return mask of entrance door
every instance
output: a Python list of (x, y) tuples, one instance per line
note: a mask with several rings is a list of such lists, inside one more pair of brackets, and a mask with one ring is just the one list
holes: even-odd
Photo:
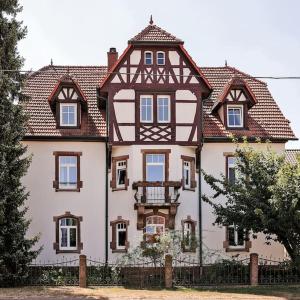
[[(153, 182), (161, 182), (161, 183), (165, 181), (165, 154), (147, 154), (146, 157), (146, 181)], [(158, 187), (147, 187), (146, 192), (147, 202), (165, 202), (165, 191), (164, 187)]]

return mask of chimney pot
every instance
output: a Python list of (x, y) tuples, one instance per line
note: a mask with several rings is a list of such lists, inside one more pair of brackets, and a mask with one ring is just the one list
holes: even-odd
[(118, 59), (118, 52), (117, 52), (115, 47), (111, 47), (107, 53), (108, 63), (107, 61), (108, 66), (108, 70), (109, 72)]

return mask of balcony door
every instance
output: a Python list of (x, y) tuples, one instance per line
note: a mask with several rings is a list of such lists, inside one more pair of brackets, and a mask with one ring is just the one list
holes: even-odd
[[(161, 182), (161, 183), (165, 181), (165, 154), (146, 154), (146, 181), (153, 182)], [(147, 187), (146, 191), (147, 201), (150, 202), (156, 202), (160, 203), (165, 201), (165, 191), (164, 187), (156, 186), (152, 186), (154, 187)]]

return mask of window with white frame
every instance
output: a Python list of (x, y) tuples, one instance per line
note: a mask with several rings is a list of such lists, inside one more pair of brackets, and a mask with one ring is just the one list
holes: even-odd
[(148, 242), (152, 241), (153, 242), (157, 242), (158, 240), (159, 235), (163, 234), (165, 230), (165, 218), (161, 216), (155, 215), (154, 216), (150, 216), (146, 218), (146, 225), (145, 229), (146, 237), (146, 241)]
[(74, 218), (61, 218), (59, 221), (59, 250), (77, 250), (78, 230), (78, 220)]
[(231, 225), (227, 227), (227, 232), (228, 244), (230, 248), (241, 248), (245, 247), (245, 230), (236, 226), (237, 225)]
[(234, 106), (228, 105), (227, 108), (227, 126), (230, 127), (243, 127), (243, 106)]
[(116, 183), (116, 187), (119, 188), (124, 188), (125, 186), (127, 175), (127, 161), (125, 160), (120, 160), (122, 161), (117, 161), (116, 170), (117, 179)]
[(236, 157), (232, 156), (227, 156), (227, 178), (230, 183), (234, 184), (236, 179)]
[(170, 97), (168, 96), (158, 96), (157, 99), (157, 121), (161, 123), (165, 123), (170, 122)]
[(153, 53), (149, 51), (146, 51), (145, 54), (145, 64), (148, 65), (152, 65), (153, 63)]
[(163, 52), (157, 52), (157, 65), (164, 65), (165, 63), (165, 53)]
[(59, 188), (62, 189), (76, 189), (77, 187), (77, 161), (78, 157), (76, 156), (59, 156)]
[(151, 96), (141, 96), (140, 101), (140, 121), (143, 122), (149, 123), (153, 122), (153, 97)]
[(126, 248), (127, 232), (126, 223), (122, 222), (116, 224), (116, 249), (122, 250)]
[(183, 161), (183, 181), (184, 187), (188, 189), (191, 188), (191, 161)]
[(77, 126), (77, 103), (60, 103), (60, 126)]

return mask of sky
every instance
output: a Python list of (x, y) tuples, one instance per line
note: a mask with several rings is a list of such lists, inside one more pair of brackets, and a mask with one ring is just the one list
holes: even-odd
[[(107, 52), (110, 47), (116, 47), (120, 55), (127, 46), (127, 41), (148, 25), (151, 13), (155, 24), (183, 40), (186, 48), (199, 66), (224, 66), (226, 59), (228, 64), (254, 76), (300, 76), (300, 0), (253, 0), (249, 1), (231, 0), (122, 0), (19, 0), (24, 9), (18, 18), (23, 21), (28, 30), (27, 38), (19, 43), (19, 51), (25, 59), (25, 70), (36, 70), (50, 63), (51, 58), (56, 65), (107, 65)], [(289, 119), (296, 136), (300, 138), (300, 80), (265, 80), (274, 98), (287, 119)], [(300, 148), (300, 141), (287, 142), (287, 148)]]

